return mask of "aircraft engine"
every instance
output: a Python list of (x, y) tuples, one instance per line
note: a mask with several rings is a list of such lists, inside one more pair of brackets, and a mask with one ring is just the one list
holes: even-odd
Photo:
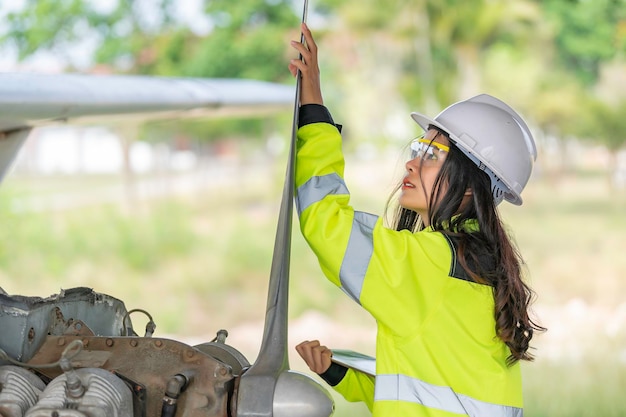
[[(285, 417), (289, 416), (316, 417), (332, 415), (332, 400), (327, 392), (310, 377), (287, 370), (281, 374), (275, 389), (267, 391), (267, 383), (251, 384), (245, 389), (239, 383), (251, 366), (239, 351), (225, 343), (228, 333), (220, 329), (212, 341), (193, 346), (174, 340), (152, 336), (156, 326), (148, 313), (142, 310), (127, 310), (120, 300), (87, 288), (72, 288), (47, 298), (10, 296), (0, 290), (0, 417), (238, 417), (237, 399), (242, 396), (252, 399), (254, 409), (261, 400), (268, 399), (273, 408), (270, 417)], [(149, 319), (144, 336), (137, 336), (129, 317), (134, 311), (146, 314)]]
[[(72, 288), (47, 298), (16, 296), (0, 293), (0, 417), (231, 417), (229, 409), (235, 390), (236, 379), (249, 364), (242, 354), (224, 343), (228, 333), (222, 329), (214, 340), (194, 347), (178, 341), (164, 338), (152, 337), (155, 327), (149, 314), (142, 310), (126, 311), (123, 302), (110, 296), (95, 292), (88, 288)], [(134, 312), (145, 313), (150, 319), (144, 336), (138, 336), (132, 326), (129, 315)]]

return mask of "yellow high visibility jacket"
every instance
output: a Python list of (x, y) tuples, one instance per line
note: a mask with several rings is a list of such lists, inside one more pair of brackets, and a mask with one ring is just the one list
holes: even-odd
[(350, 369), (334, 388), (350, 401), (366, 401), (375, 417), (387, 416), (474, 417), (521, 417), (523, 413), (521, 375), (519, 364), (508, 367), (505, 360), (510, 354), (508, 347), (496, 336), (492, 287), (476, 283), (469, 279), (457, 262), (454, 243), (442, 233), (427, 229), (416, 233), (387, 229), (378, 216), (354, 210), (350, 203), (350, 195), (345, 183), (341, 135), (324, 106), (308, 105), (301, 108), (297, 144), (296, 179), (296, 204), (302, 233), (316, 255), (325, 276), (370, 313), (377, 321), (376, 362), (376, 379)]

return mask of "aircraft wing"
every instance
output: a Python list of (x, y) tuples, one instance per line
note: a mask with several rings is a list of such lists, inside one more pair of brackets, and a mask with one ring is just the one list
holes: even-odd
[(24, 73), (2, 73), (0, 77), (0, 132), (4, 132), (61, 122), (103, 122), (128, 118), (142, 121), (158, 118), (170, 118), (196, 116), (241, 115), (252, 115), (280, 109), (288, 109), (293, 101), (293, 87), (261, 81), (237, 79), (178, 78), (120, 75), (46, 74)]
[(188, 117), (249, 116), (264, 115), (270, 112), (289, 109), (293, 102), (294, 87), (261, 81), (238, 79), (174, 78), (162, 77), (123, 75), (47, 74), (26, 73), (0, 73), (0, 182), (32, 128), (65, 122), (94, 124), (117, 123), (138, 123), (150, 120)]

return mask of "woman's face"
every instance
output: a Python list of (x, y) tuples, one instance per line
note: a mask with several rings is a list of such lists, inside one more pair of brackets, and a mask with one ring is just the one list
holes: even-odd
[(437, 130), (429, 129), (424, 136), (415, 140), (411, 144), (411, 158), (406, 164), (406, 168), (407, 172), (403, 180), (399, 200), (400, 206), (414, 211), (421, 215), (426, 226), (429, 222), (428, 205), (435, 181), (449, 151), (450, 142), (446, 136)]

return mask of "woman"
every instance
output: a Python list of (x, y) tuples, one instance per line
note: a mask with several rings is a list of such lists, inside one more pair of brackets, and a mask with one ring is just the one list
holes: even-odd
[(376, 378), (331, 363), (331, 352), (317, 341), (305, 341), (296, 348), (312, 371), (318, 373), (350, 401), (365, 401), (374, 416), (521, 416), (523, 412), (520, 360), (533, 360), (528, 350), (534, 330), (544, 330), (530, 319), (527, 311), (533, 294), (521, 278), (521, 260), (502, 226), (496, 207), (503, 199), (521, 205), (521, 192), (529, 178), (537, 151), (527, 125), (513, 109), (494, 97), (482, 95), (452, 105), (433, 119), (413, 112), (412, 117), (426, 133), (411, 143), (412, 156), (406, 164), (406, 174), (399, 188), (398, 208), (394, 228), (384, 228), (382, 218), (354, 210), (349, 203), (349, 192), (343, 180), (344, 163), (340, 132), (323, 104), (317, 59), (317, 47), (309, 29), (302, 25), (305, 43), (291, 42), (303, 58), (289, 63), (291, 74), (301, 73), (301, 100), (296, 167), (297, 207), (302, 233), (317, 257), (325, 275), (371, 314), (377, 321)]

